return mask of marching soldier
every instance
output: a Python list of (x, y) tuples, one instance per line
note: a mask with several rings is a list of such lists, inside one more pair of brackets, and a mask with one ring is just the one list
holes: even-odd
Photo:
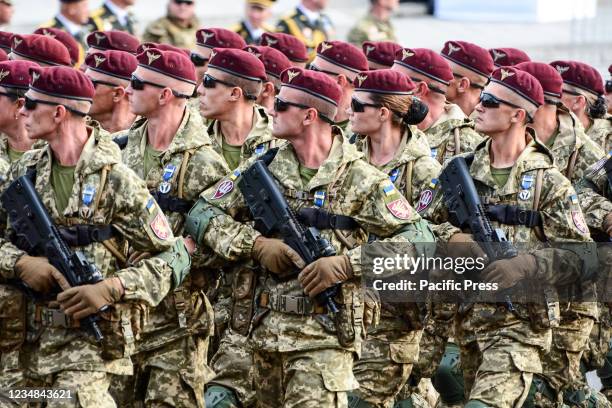
[(273, 48), (265, 46), (259, 46), (249, 45), (243, 49), (257, 56), (264, 65), (266, 73), (267, 81), (263, 83), (262, 90), (256, 102), (256, 104), (264, 108), (268, 114), (273, 108), (275, 97), (280, 90), (281, 85), (280, 78), (281, 73), (286, 69), (290, 68), (292, 65), (288, 58), (279, 51)]
[(55, 66), (60, 65), (67, 66), (71, 66), (71, 58), (68, 49), (59, 41), (53, 38), (46, 36), (34, 34), (30, 35), (13, 35), (12, 46), (9, 56), (10, 60), (22, 60), (34, 62), (43, 67)]
[(135, 36), (137, 33), (137, 22), (134, 15), (129, 9), (130, 7), (134, 5), (136, 0), (105, 0), (103, 4), (91, 14), (92, 18), (101, 21), (102, 25), (101, 30), (106, 31), (116, 30), (119, 31), (124, 31)]
[(531, 61), (530, 57), (523, 51), (519, 49), (515, 48), (511, 48), (493, 48), (488, 51), (493, 59), (493, 60), (496, 67), (507, 66), (513, 66), (519, 63), (523, 62), (527, 62)]
[[(82, 407), (116, 407), (108, 391), (110, 375), (131, 375), (132, 365), (129, 356), (135, 336), (139, 335), (136, 323), (143, 317), (136, 314), (140, 307), (158, 305), (173, 286), (179, 284), (188, 271), (190, 262), (182, 240), (175, 239), (165, 217), (141, 181), (121, 162), (120, 151), (110, 138), (86, 126), (86, 116), (95, 89), (84, 73), (68, 67), (32, 68), (32, 79), (22, 111), (30, 139), (47, 141), (48, 147), (27, 152), (12, 169), (10, 181), (27, 174), (34, 179), (35, 188), (48, 213), (69, 247), (82, 253), (85, 260), (101, 273), (104, 279), (96, 283), (72, 287), (47, 258), (37, 253), (28, 253), (4, 238), (1, 248), (3, 262), (0, 268), (0, 281), (21, 280), (36, 292), (46, 295), (54, 301), (25, 301), (29, 304), (10, 317), (12, 332), (3, 332), (2, 337), (9, 336), (13, 342), (14, 353), (21, 354), (27, 378), (11, 387), (41, 387), (73, 390), (71, 405)], [(121, 255), (116, 243), (127, 239), (140, 250), (150, 252), (154, 257), (141, 261), (129, 268), (121, 268)], [(78, 324), (80, 320), (98, 313), (98, 324), (104, 339), (98, 342)], [(2, 384), (10, 372), (3, 370), (0, 374)]]
[(246, 42), (235, 32), (222, 28), (205, 28), (197, 31), (196, 36), (196, 45), (191, 54), (191, 60), (196, 69), (197, 87), (201, 84), (205, 73), (207, 69), (209, 59), (214, 48), (225, 48), (242, 49), (246, 46)]
[(277, 0), (247, 0), (245, 5), (246, 9), (245, 12), (246, 18), (232, 28), (232, 30), (240, 35), (248, 45), (255, 45), (259, 44), (263, 33), (274, 31), (274, 27), (268, 24), (267, 22), (271, 15), (271, 8), (276, 1)]
[(370, 0), (370, 8), (364, 17), (361, 18), (350, 30), (348, 34), (347, 41), (359, 47), (363, 42), (368, 41), (376, 42), (383, 41), (396, 41), (395, 30), (390, 20), (392, 15), (396, 10), (399, 4), (399, 0)]
[(195, 36), (196, 32), (199, 28), (200, 24), (195, 12), (195, 0), (169, 0), (168, 3), (166, 16), (155, 20), (146, 27), (142, 37), (142, 42), (167, 43), (182, 48), (192, 49), (195, 45)]
[(292, 35), (283, 33), (263, 33), (261, 40), (261, 45), (265, 46), (269, 46), (282, 52), (292, 63), (296, 67), (304, 68), (309, 59), (308, 51), (305, 45), (296, 37)]
[[(275, 31), (292, 35), (299, 39), (307, 48), (309, 55), (309, 60), (314, 59), (317, 46), (322, 42), (326, 40), (331, 40), (334, 35), (334, 30), (332, 22), (327, 15), (323, 14), (323, 11), (327, 5), (327, 0), (301, 0), (294, 12), (283, 18), (279, 21)], [(271, 44), (261, 44), (265, 46)]]
[(68, 33), (59, 29), (50, 27), (48, 28), (39, 28), (32, 34), (43, 35), (56, 39), (61, 42), (66, 48), (69, 52), (71, 60), (71, 65), (77, 68), (81, 65), (84, 59), (84, 51), (80, 44)]
[(68, 32), (81, 45), (82, 49), (86, 49), (86, 39), (89, 34), (94, 31), (102, 30), (102, 22), (98, 19), (89, 16), (89, 0), (60, 0), (60, 11), (53, 19), (43, 24), (40, 28), (56, 28)]
[(394, 42), (386, 41), (375, 42), (365, 41), (362, 45), (363, 52), (366, 56), (370, 70), (385, 69), (391, 68), (395, 60), (395, 56), (402, 48), (402, 46)]

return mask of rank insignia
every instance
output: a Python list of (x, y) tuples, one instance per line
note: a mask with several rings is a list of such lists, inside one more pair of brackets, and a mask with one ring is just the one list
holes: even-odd
[(532, 185), (534, 180), (534, 176), (529, 174), (525, 174), (527, 175), (524, 175), (521, 181), (521, 188), (525, 190), (526, 190), (530, 189)]
[(89, 206), (92, 203), (95, 196), (96, 189), (92, 186), (88, 185), (84, 188), (82, 196), (82, 201), (85, 206)]

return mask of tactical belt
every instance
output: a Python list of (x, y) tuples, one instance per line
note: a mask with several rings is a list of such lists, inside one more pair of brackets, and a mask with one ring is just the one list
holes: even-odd
[(71, 227), (59, 227), (58, 229), (60, 234), (68, 246), (75, 247), (87, 246), (95, 242), (101, 242), (110, 239), (113, 235), (113, 228), (109, 225), (75, 225)]
[(490, 219), (508, 225), (523, 225), (530, 228), (542, 225), (542, 218), (539, 211), (523, 209), (515, 205), (490, 205), (486, 208), (486, 212)]
[(72, 319), (62, 311), (59, 309), (50, 308), (46, 306), (40, 305), (36, 305), (35, 310), (35, 321), (40, 324), (44, 327), (67, 328), (80, 328), (79, 322)]
[(297, 296), (279, 295), (268, 292), (262, 292), (259, 298), (259, 306), (276, 311), (291, 314), (302, 315), (323, 314), (327, 313), (327, 308), (324, 306), (320, 306), (314, 303), (307, 296)]
[(351, 230), (359, 229), (359, 225), (352, 217), (330, 213), (324, 210), (315, 208), (304, 208), (298, 212), (297, 216), (300, 221), (308, 226), (316, 228), (320, 230), (330, 229)]
[(151, 192), (151, 196), (152, 195), (163, 212), (173, 212), (177, 213), (186, 214), (193, 206), (195, 202), (182, 199), (172, 196), (168, 194), (163, 194), (156, 190)]

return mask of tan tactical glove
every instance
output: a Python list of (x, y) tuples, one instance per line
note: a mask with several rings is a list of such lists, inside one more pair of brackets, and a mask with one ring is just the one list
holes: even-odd
[(447, 254), (451, 257), (456, 258), (465, 257), (478, 258), (478, 257), (486, 259), (486, 255), (478, 243), (474, 239), (472, 234), (464, 233), (457, 233), (452, 235), (447, 244)]
[(609, 213), (605, 218), (602, 224), (602, 229), (607, 235), (612, 237), (612, 213)]
[(322, 257), (313, 262), (305, 267), (299, 275), (298, 279), (306, 294), (312, 298), (333, 285), (343, 282), (349, 279), (353, 276), (353, 270), (347, 255), (340, 255), (338, 256)]
[(305, 265), (305, 263), (299, 254), (281, 240), (260, 236), (255, 240), (252, 251), (252, 258), (258, 262), (265, 268), (272, 273), (280, 275), (287, 274), (295, 268), (302, 269)]
[(522, 254), (512, 258), (504, 259), (493, 262), (484, 269), (481, 275), (483, 281), (489, 283), (498, 283), (498, 290), (507, 289), (513, 287), (520, 282), (525, 279), (533, 278), (537, 271), (537, 265), (536, 258), (530, 254)]
[(49, 293), (57, 281), (53, 274), (62, 275), (55, 267), (51, 265), (46, 257), (34, 257), (27, 255), (22, 255), (17, 261), (15, 265), (15, 270), (19, 278), (33, 290), (42, 293)]
[(123, 286), (119, 278), (116, 277), (112, 278), (108, 278), (102, 281), (92, 285), (84, 285), (71, 288), (59, 294), (57, 298), (61, 308), (66, 314), (76, 320), (82, 319), (92, 314), (96, 313), (103, 307), (114, 303), (120, 300), (124, 292)]

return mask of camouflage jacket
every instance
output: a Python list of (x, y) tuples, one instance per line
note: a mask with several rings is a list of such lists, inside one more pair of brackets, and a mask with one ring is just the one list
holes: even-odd
[[(376, 234), (382, 241), (408, 242), (422, 237), (428, 233), (423, 231), (423, 221), (396, 189), (385, 174), (366, 163), (354, 146), (344, 141), (340, 131), (336, 129), (332, 148), (328, 157), (307, 185), (303, 185), (299, 172), (299, 163), (291, 143), (281, 146), (268, 168), (275, 177), (289, 204), (296, 211), (302, 208), (314, 208), (318, 205), (329, 212), (349, 216), (358, 221), (359, 227), (354, 230), (336, 230), (337, 234), (343, 234), (342, 240), (330, 229), (321, 230), (322, 235), (336, 248), (338, 254), (345, 254), (349, 257), (355, 276), (341, 285), (341, 294), (335, 298), (352, 312), (353, 320), (349, 323), (355, 330), (355, 344), (346, 348), (359, 351), (363, 310), (363, 293), (360, 282), (361, 268), (361, 245), (367, 241), (368, 234)], [(236, 171), (213, 188), (205, 192), (188, 217), (195, 221), (188, 224), (197, 225), (190, 233), (200, 243), (205, 244), (220, 256), (230, 261), (251, 259), (254, 240), (261, 235), (252, 226), (250, 213), (239, 190), (236, 186), (240, 179), (240, 169)], [(252, 338), (256, 347), (267, 350), (286, 351), (328, 348), (341, 348), (336, 336), (326, 331), (312, 314), (295, 314), (266, 309), (267, 314), (253, 331)], [(272, 296), (288, 296), (304, 298), (303, 290), (296, 278), (281, 282), (265, 272), (261, 272), (257, 292), (266, 292)], [(357, 243), (351, 248), (344, 245), (352, 239)]]
[(142, 43), (147, 42), (166, 43), (181, 48), (192, 49), (195, 47), (196, 37), (196, 32), (200, 27), (200, 22), (195, 16), (187, 28), (178, 26), (172, 19), (166, 16), (158, 19), (152, 22), (146, 27), (142, 37)]
[(370, 14), (366, 14), (350, 30), (347, 37), (347, 41), (354, 44), (359, 47), (361, 47), (362, 43), (366, 41), (396, 41), (395, 29), (394, 28), (390, 21), (380, 21), (376, 19)]
[(606, 216), (612, 212), (612, 191), (604, 165), (612, 156), (608, 154), (590, 167), (586, 172), (582, 180), (577, 184), (576, 189), (579, 195), (580, 203), (584, 211), (587, 224), (591, 228), (592, 234), (600, 240), (607, 242), (608, 238), (603, 228), (603, 222)]
[[(430, 185), (433, 181), (434, 187), (441, 169), (441, 165), (430, 155), (430, 149), (425, 136), (422, 132), (412, 125), (404, 134), (402, 141), (394, 158), (388, 163), (383, 166), (377, 166), (379, 170), (388, 175), (397, 188), (409, 201), (414, 208), (418, 211), (421, 206), (428, 207), (425, 205), (419, 205), (421, 197), (426, 204), (433, 197)], [(369, 141), (362, 144), (364, 153), (369, 162)], [(366, 141), (370, 140), (366, 137)]]
[[(97, 135), (94, 129), (84, 148), (75, 170), (75, 181), (68, 205), (63, 213), (59, 213), (55, 204), (55, 197), (50, 180), (51, 176), (52, 152), (49, 148), (28, 151), (12, 169), (11, 181), (25, 174), (28, 169), (34, 167), (37, 173), (35, 187), (52, 219), (60, 228), (76, 225), (112, 225), (118, 234), (114, 240), (128, 240), (137, 250), (149, 252), (156, 256), (120, 270), (116, 258), (103, 243), (97, 242), (77, 248), (85, 254), (86, 259), (97, 267), (105, 277), (118, 276), (126, 290), (122, 301), (154, 306), (158, 305), (173, 286), (173, 275), (186, 273), (189, 267), (189, 257), (181, 240), (175, 239), (165, 217), (145, 187), (144, 183), (129, 169), (122, 164), (119, 150), (109, 137)], [(102, 360), (100, 346), (79, 330), (57, 327), (42, 327), (31, 301), (28, 306), (28, 333), (40, 331), (40, 337), (27, 345), (31, 360), (27, 366), (37, 375), (45, 375), (65, 369), (103, 371), (125, 375), (131, 373), (130, 359)], [(0, 265), (0, 279), (15, 279), (14, 264), (25, 253), (6, 239), (0, 239), (0, 252), (3, 261)], [(106, 175), (103, 190), (99, 190), (104, 173)]]
[(334, 32), (333, 24), (327, 15), (322, 14), (317, 22), (313, 24), (303, 12), (297, 7), (294, 12), (283, 18), (277, 23), (276, 31), (290, 34), (296, 37), (306, 45), (311, 61), (316, 55), (316, 49), (318, 44), (326, 40), (332, 39)]
[(91, 13), (91, 18), (100, 22), (103, 31), (108, 31), (112, 30), (125, 31), (133, 35), (137, 35), (137, 22), (132, 12), (128, 12), (125, 25), (121, 23), (117, 17), (106, 4), (103, 4)]
[(606, 115), (606, 117), (602, 119), (595, 119), (590, 127), (586, 131), (587, 136), (588, 136), (606, 152), (612, 151), (612, 115)]
[[(247, 44), (252, 44), (256, 45), (260, 43), (260, 37), (256, 38), (252, 32), (249, 29), (247, 25), (244, 20), (236, 24), (229, 29), (237, 33), (244, 39)], [(264, 32), (274, 32), (275, 28), (272, 26), (265, 23), (262, 27)]]
[[(444, 112), (433, 125), (424, 131), (427, 137), (431, 151), (431, 156), (435, 158), (443, 164), (446, 159), (463, 152), (471, 152), (482, 139), (482, 136), (474, 130), (474, 122), (468, 118), (458, 106), (454, 104), (446, 103)], [(458, 136), (460, 145), (457, 150), (456, 141)]]

